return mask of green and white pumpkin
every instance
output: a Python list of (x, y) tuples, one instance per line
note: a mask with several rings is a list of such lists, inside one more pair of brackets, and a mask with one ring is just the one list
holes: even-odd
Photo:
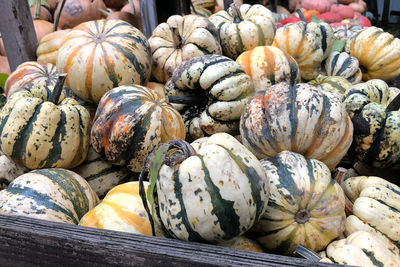
[(217, 27), (220, 38), (223, 54), (235, 60), (242, 52), (250, 50), (258, 46), (266, 46), (271, 45), (274, 39), (276, 28), (273, 15), (271, 11), (262, 5), (257, 5), (242, 4), (239, 9), (234, 3), (231, 7), (226, 10), (222, 10), (210, 17), (210, 21)]
[(346, 78), (350, 83), (355, 84), (360, 83), (362, 79), (362, 73), (359, 67), (359, 62), (357, 58), (351, 56), (345, 52), (341, 52), (333, 51), (325, 61), (325, 69), (327, 76), (340, 76)]
[(166, 93), (169, 97), (169, 101), (182, 115), (186, 128), (187, 138), (192, 140), (219, 132), (226, 132), (230, 134), (235, 135), (239, 133), (239, 123), (240, 117), (248, 100), (254, 93), (254, 86), (252, 80), (244, 71), (242, 66), (228, 57), (217, 55), (207, 55), (187, 61), (176, 69), (172, 77), (166, 84)]
[(16, 178), (25, 173), (29, 171), (27, 168), (16, 163), (10, 159), (0, 151), (0, 190), (2, 190), (8, 186), (10, 182), (11, 182)]
[(304, 158), (301, 154), (284, 151), (272, 158), (261, 160), (265, 172), (270, 184), (270, 196), (267, 208), (259, 222), (252, 228), (252, 232), (259, 242), (267, 249), (289, 254), (293, 253), (297, 245), (301, 244), (312, 250), (317, 251), (324, 249), (331, 241), (339, 236), (344, 231), (345, 211), (345, 199), (343, 191), (339, 184), (332, 179), (330, 171), (326, 165), (317, 160)]
[[(218, 243), (229, 240), (241, 235), (251, 228), (259, 219), (265, 210), (269, 195), (268, 180), (258, 159), (232, 136), (225, 133), (218, 133), (209, 137), (205, 137), (197, 140), (190, 145), (183, 141), (175, 142), (173, 147), (179, 147), (169, 152), (165, 160), (168, 164), (163, 164), (159, 170), (156, 185), (156, 204), (162, 224), (172, 237), (183, 240), (211, 243)], [(173, 161), (180, 156), (179, 160)]]
[(342, 101), (344, 100), (344, 96), (349, 89), (350, 89), (352, 85), (348, 80), (343, 77), (337, 76), (323, 76), (321, 75), (315, 79), (308, 82), (308, 84), (313, 86), (325, 92), (329, 92), (335, 95), (336, 96)]
[(57, 222), (62, 222), (72, 224), (78, 224), (81, 217), (91, 209), (95, 207), (99, 200), (96, 194), (90, 187), (86, 180), (75, 173), (68, 170), (57, 168), (47, 169), (35, 170), (20, 176), (11, 182), (5, 190), (0, 191), (0, 214), (6, 214), (22, 216)]

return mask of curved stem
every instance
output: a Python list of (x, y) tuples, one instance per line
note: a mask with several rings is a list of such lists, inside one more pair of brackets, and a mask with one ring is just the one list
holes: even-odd
[(58, 26), (62, 10), (63, 10), (66, 0), (62, 0), (60, 7), (60, 8), (57, 13), (56, 16), (55, 21), (53, 27), (53, 31), (57, 31)]
[(52, 94), (49, 96), (48, 101), (52, 102), (53, 104), (57, 105), (62, 91), (67, 74), (59, 74), (58, 79), (54, 87)]
[(307, 21), (304, 15), (300, 9), (297, 9), (296, 11), (299, 16), (301, 20), (302, 21), (306, 23), (307, 23)]
[(234, 18), (234, 22), (238, 23), (239, 22), (243, 21), (243, 18), (239, 8), (235, 3), (232, 3), (230, 6), (231, 11)]
[(130, 0), (128, 1), (131, 6), (132, 12), (133, 15), (137, 14), (136, 13), (135, 7), (133, 1), (134, 0)]
[(35, 8), (34, 19), (40, 19), (41, 7), (41, 0), (36, 0), (36, 4)]
[(103, 9), (99, 8), (97, 9), (106, 16), (109, 16), (112, 12), (108, 11), (110, 10), (107, 11)]
[(166, 157), (165, 157), (164, 161), (167, 166), (172, 167), (182, 162), (189, 157), (197, 154), (193, 147), (187, 142), (182, 140), (174, 140), (167, 143), (170, 144), (172, 148), (175, 148), (179, 150), (177, 151), (176, 151), (170, 155)]
[(171, 27), (172, 36), (175, 47), (176, 48), (178, 49), (182, 47), (183, 42), (182, 38), (179, 33), (179, 31), (177, 27)]

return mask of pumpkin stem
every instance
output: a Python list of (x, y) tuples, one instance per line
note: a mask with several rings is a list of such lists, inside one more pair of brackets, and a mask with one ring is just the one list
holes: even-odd
[(59, 74), (58, 79), (55, 85), (52, 93), (48, 99), (48, 101), (52, 102), (53, 104), (57, 105), (62, 91), (67, 74)]
[(183, 42), (182, 38), (179, 33), (179, 31), (177, 27), (172, 27), (169, 29), (171, 29), (173, 41), (176, 49), (180, 49), (182, 46)]
[(389, 104), (386, 109), (386, 112), (396, 111), (399, 110), (400, 106), (400, 94), (398, 94)]
[(203, 106), (205, 101), (208, 101), (207, 97), (206, 99), (198, 95), (180, 95), (178, 96), (168, 96), (168, 100), (170, 103), (179, 104), (198, 105)]
[(57, 31), (58, 26), (62, 10), (63, 10), (66, 0), (62, 0), (60, 7), (60, 8), (57, 12), (55, 20), (53, 27), (53, 31)]
[(100, 8), (97, 9), (106, 16), (112, 15), (110, 14), (112, 13), (108, 8), (107, 11)]
[(182, 162), (187, 158), (191, 156), (193, 156), (197, 154), (193, 147), (187, 142), (182, 140), (174, 140), (167, 143), (170, 144), (172, 149), (178, 149), (174, 151), (169, 155), (165, 157), (164, 161), (167, 166), (172, 167)]
[(322, 259), (320, 255), (319, 255), (313, 251), (301, 245), (297, 245), (295, 252), (303, 257), (308, 260), (312, 262), (318, 262)]
[[(338, 167), (335, 174), (334, 179), (342, 188), (343, 181), (344, 183), (346, 172), (347, 174), (347, 169), (340, 167)], [(345, 194), (345, 210), (346, 216), (349, 216), (353, 214), (353, 204), (347, 196)]]
[(230, 6), (231, 11), (234, 18), (234, 23), (238, 23), (244, 20), (243, 19), (243, 18), (239, 8), (235, 3), (232, 3)]
[(295, 215), (295, 221), (299, 224), (303, 224), (309, 221), (309, 220), (311, 216), (308, 210), (307, 210), (303, 208), (299, 210), (298, 210), (296, 214)]
[(36, 0), (36, 4), (35, 8), (34, 19), (40, 19), (41, 9), (41, 0)]
[(299, 16), (301, 20), (302, 21), (306, 23), (307, 23), (307, 21), (303, 13), (300, 9), (297, 9), (296, 11)]
[(132, 9), (132, 14), (135, 15), (136, 13), (135, 7), (133, 1), (134, 0), (128, 0), (128, 2), (130, 5)]

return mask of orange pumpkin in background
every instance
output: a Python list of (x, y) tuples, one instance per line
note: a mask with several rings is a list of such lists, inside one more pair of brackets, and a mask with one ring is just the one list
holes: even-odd
[(7, 57), (5, 56), (0, 56), (0, 73), (4, 73), (9, 74), (11, 73)]

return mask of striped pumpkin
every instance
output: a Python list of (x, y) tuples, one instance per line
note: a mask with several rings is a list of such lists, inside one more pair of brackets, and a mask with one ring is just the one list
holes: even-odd
[(272, 157), (282, 151), (287, 150), (302, 154), (306, 157), (323, 161), (332, 171), (344, 156), (352, 143), (353, 133), (353, 126), (349, 117), (339, 99), (316, 88), (307, 84), (298, 84), (294, 86), (285, 83), (281, 83), (270, 87), (267, 91), (259, 91), (247, 104), (240, 121), (240, 131), (242, 139), (242, 143), (260, 159)]
[(195, 15), (187, 15), (185, 16), (173, 15), (165, 22), (160, 24), (155, 28), (149, 41), (153, 58), (152, 69), (152, 73), (156, 80), (164, 83), (171, 77), (175, 69), (183, 62), (198, 56), (209, 54), (222, 54), (222, 50), (218, 33), (214, 25), (206, 18)]
[(217, 243), (229, 240), (241, 235), (252, 227), (258, 220), (265, 209), (269, 194), (268, 181), (257, 158), (233, 137), (225, 133), (219, 133), (199, 139), (190, 145), (183, 141), (178, 150), (169, 155), (174, 158), (176, 152), (183, 153), (182, 162), (168, 165), (163, 164), (159, 170), (156, 185), (156, 192), (161, 222), (171, 236), (178, 239), (198, 242)]
[(72, 224), (78, 224), (81, 217), (96, 205), (98, 201), (98, 197), (85, 180), (74, 172), (63, 169), (55, 168), (47, 169), (35, 170), (20, 176), (11, 182), (5, 190), (0, 191), (0, 214), (6, 214), (22, 216), (26, 216), (39, 219)]
[(308, 82), (308, 84), (326, 92), (329, 92), (336, 96), (342, 101), (343, 101), (345, 93), (351, 88), (352, 84), (346, 79), (342, 77), (338, 76), (320, 76), (315, 79)]
[[(395, 102), (391, 97), (395, 96), (384, 81), (376, 79), (355, 85), (347, 92), (346, 97), (343, 103), (354, 124), (354, 142), (350, 151), (349, 151), (352, 156), (359, 160), (370, 164), (374, 167), (381, 168), (400, 168), (399, 160), (400, 158), (400, 136), (399, 131), (400, 115), (398, 99)], [(389, 106), (392, 101), (395, 104)]]
[(151, 90), (143, 86), (137, 85), (127, 85), (114, 88), (106, 93), (102, 98), (97, 109), (96, 114), (91, 132), (91, 143), (95, 151), (100, 154), (108, 161), (117, 165), (126, 165), (132, 172), (140, 172), (146, 155), (161, 143), (167, 142), (174, 139), (181, 139), (185, 137), (185, 133), (184, 124), (180, 115), (173, 107), (168, 104), (166, 99), (160, 98)]
[(52, 32), (44, 36), (40, 41), (36, 51), (37, 57), (37, 61), (39, 62), (46, 63), (50, 63), (54, 65), (56, 65), (56, 61), (59, 47), (60, 47), (64, 39), (66, 34), (71, 30), (69, 29), (65, 29), (67, 30), (60, 30)]
[[(138, 182), (129, 182), (117, 186), (110, 190), (100, 204), (95, 207), (83, 216), (78, 225), (110, 230), (127, 232), (137, 234), (152, 235), (152, 231), (148, 216), (143, 206), (142, 200), (139, 195), (139, 186)], [(148, 183), (144, 182), (146, 193), (147, 191)]]
[(53, 96), (61, 92), (62, 84), (56, 84), (56, 87), (50, 86), (45, 87), (41, 86), (35, 86), (27, 90), (22, 90), (15, 93), (10, 97), (0, 113), (0, 143), (1, 151), (16, 162), (30, 169), (47, 168), (72, 168), (77, 166), (85, 160), (88, 151), (89, 143), (89, 134), (90, 116), (88, 111), (75, 100), (71, 98), (67, 98), (63, 95), (59, 98)]
[(375, 234), (386, 243), (390, 250), (396, 253), (400, 257), (399, 251), (400, 249), (400, 231), (399, 227), (400, 223), (400, 187), (381, 178), (377, 177), (357, 176), (345, 180), (342, 186), (347, 197), (353, 202), (352, 215), (348, 216), (345, 223), (345, 235), (348, 236), (358, 231), (366, 231)]
[(346, 51), (350, 53), (350, 55), (358, 59), (363, 73), (363, 80), (366, 81), (373, 79), (381, 79), (387, 82), (397, 77), (400, 73), (400, 39), (396, 38), (391, 34), (383, 31), (382, 29), (375, 27), (367, 27), (356, 33), (346, 44)]
[(195, 8), (191, 7), (190, 6), (191, 14), (198, 15), (203, 17), (208, 18), (213, 14), (212, 10), (199, 6), (198, 6), (193, 7)]
[(244, 71), (242, 67), (234, 61), (224, 56), (216, 55), (204, 55), (187, 61), (177, 68), (172, 77), (166, 84), (166, 90), (170, 103), (181, 113), (186, 126), (187, 138), (192, 140), (219, 132), (226, 132), (234, 135), (239, 133), (239, 119), (248, 100), (254, 93), (254, 87), (250, 77)]
[(307, 24), (305, 21), (299, 21), (301, 22), (287, 24), (279, 28), (276, 32), (274, 41), (272, 45), (277, 47), (289, 54), (297, 61), (303, 79), (308, 80), (315, 79), (320, 74), (322, 61), (328, 57), (331, 51), (333, 45), (334, 37), (333, 31), (329, 24), (325, 23), (318, 23), (312, 22)]
[(354, 24), (344, 24), (333, 28), (335, 38), (339, 40), (341, 40), (347, 42), (347, 40), (351, 39), (353, 35), (362, 30), (363, 28), (362, 26)]
[(347, 52), (341, 52), (333, 51), (325, 61), (325, 69), (327, 76), (340, 76), (346, 78), (350, 83), (355, 84), (361, 82), (362, 77), (362, 73), (360, 67), (359, 69), (359, 64), (358, 60), (354, 57), (350, 56)]
[(283, 151), (272, 158), (260, 160), (270, 183), (270, 197), (267, 208), (258, 224), (254, 226), (252, 230), (260, 243), (267, 249), (277, 251), (286, 254), (292, 254), (296, 248), (300, 244), (312, 250), (317, 251), (325, 248), (331, 241), (339, 236), (344, 231), (345, 211), (345, 199), (342, 187), (331, 178), (330, 170), (321, 161), (305, 158), (299, 154), (287, 151)]
[(130, 24), (121, 20), (96, 20), (86, 22), (77, 26), (67, 34), (58, 52), (57, 61), (57, 68), (60, 73), (68, 73), (66, 84), (71, 90), (81, 98), (86, 101), (98, 103), (103, 95), (108, 91), (115, 87), (128, 84), (146, 84), (150, 76), (151, 58), (150, 48), (146, 37), (137, 29)]
[(6, 97), (10, 97), (14, 93), (24, 88), (26, 89), (35, 86), (44, 86), (42, 87), (54, 86), (57, 80), (58, 74), (57, 70), (55, 66), (49, 63), (40, 63), (33, 61), (29, 61), (23, 63), (17, 67), (17, 69), (12, 73), (10, 75), (6, 81), (5, 85), (4, 90)]
[(380, 267), (387, 266), (400, 266), (400, 256), (389, 249), (388, 248), (386, 243), (379, 239), (376, 235), (363, 231), (358, 231), (347, 237), (347, 238), (332, 242), (327, 248), (327, 256), (330, 261), (324, 261), (333, 263), (344, 264), (354, 266), (376, 266)]
[(190, 7), (190, 9), (192, 14), (199, 15), (207, 18), (211, 16), (215, 7), (216, 3), (215, 0), (191, 0), (192, 4), (194, 5)]
[(127, 182), (131, 178), (132, 174), (127, 168), (115, 165), (112, 164), (102, 159), (100, 154), (95, 152), (90, 146), (88, 154), (84, 162), (79, 166), (72, 170), (85, 179), (100, 198), (102, 198), (106, 195), (109, 190), (121, 183)]
[(239, 9), (236, 5), (233, 5), (225, 11), (224, 9), (208, 18), (216, 27), (220, 36), (222, 49), (225, 56), (235, 59), (242, 53), (258, 46), (267, 46), (272, 44), (275, 34), (276, 28), (272, 12), (262, 5), (256, 5), (242, 4)]
[(245, 71), (252, 79), (254, 83), (256, 91), (265, 90), (272, 85), (281, 82), (287, 82), (291, 84), (299, 83), (301, 79), (300, 74), (299, 67), (295, 60), (288, 54), (278, 48), (270, 46), (259, 46), (251, 50), (244, 52), (238, 57), (236, 61), (243, 66)]

